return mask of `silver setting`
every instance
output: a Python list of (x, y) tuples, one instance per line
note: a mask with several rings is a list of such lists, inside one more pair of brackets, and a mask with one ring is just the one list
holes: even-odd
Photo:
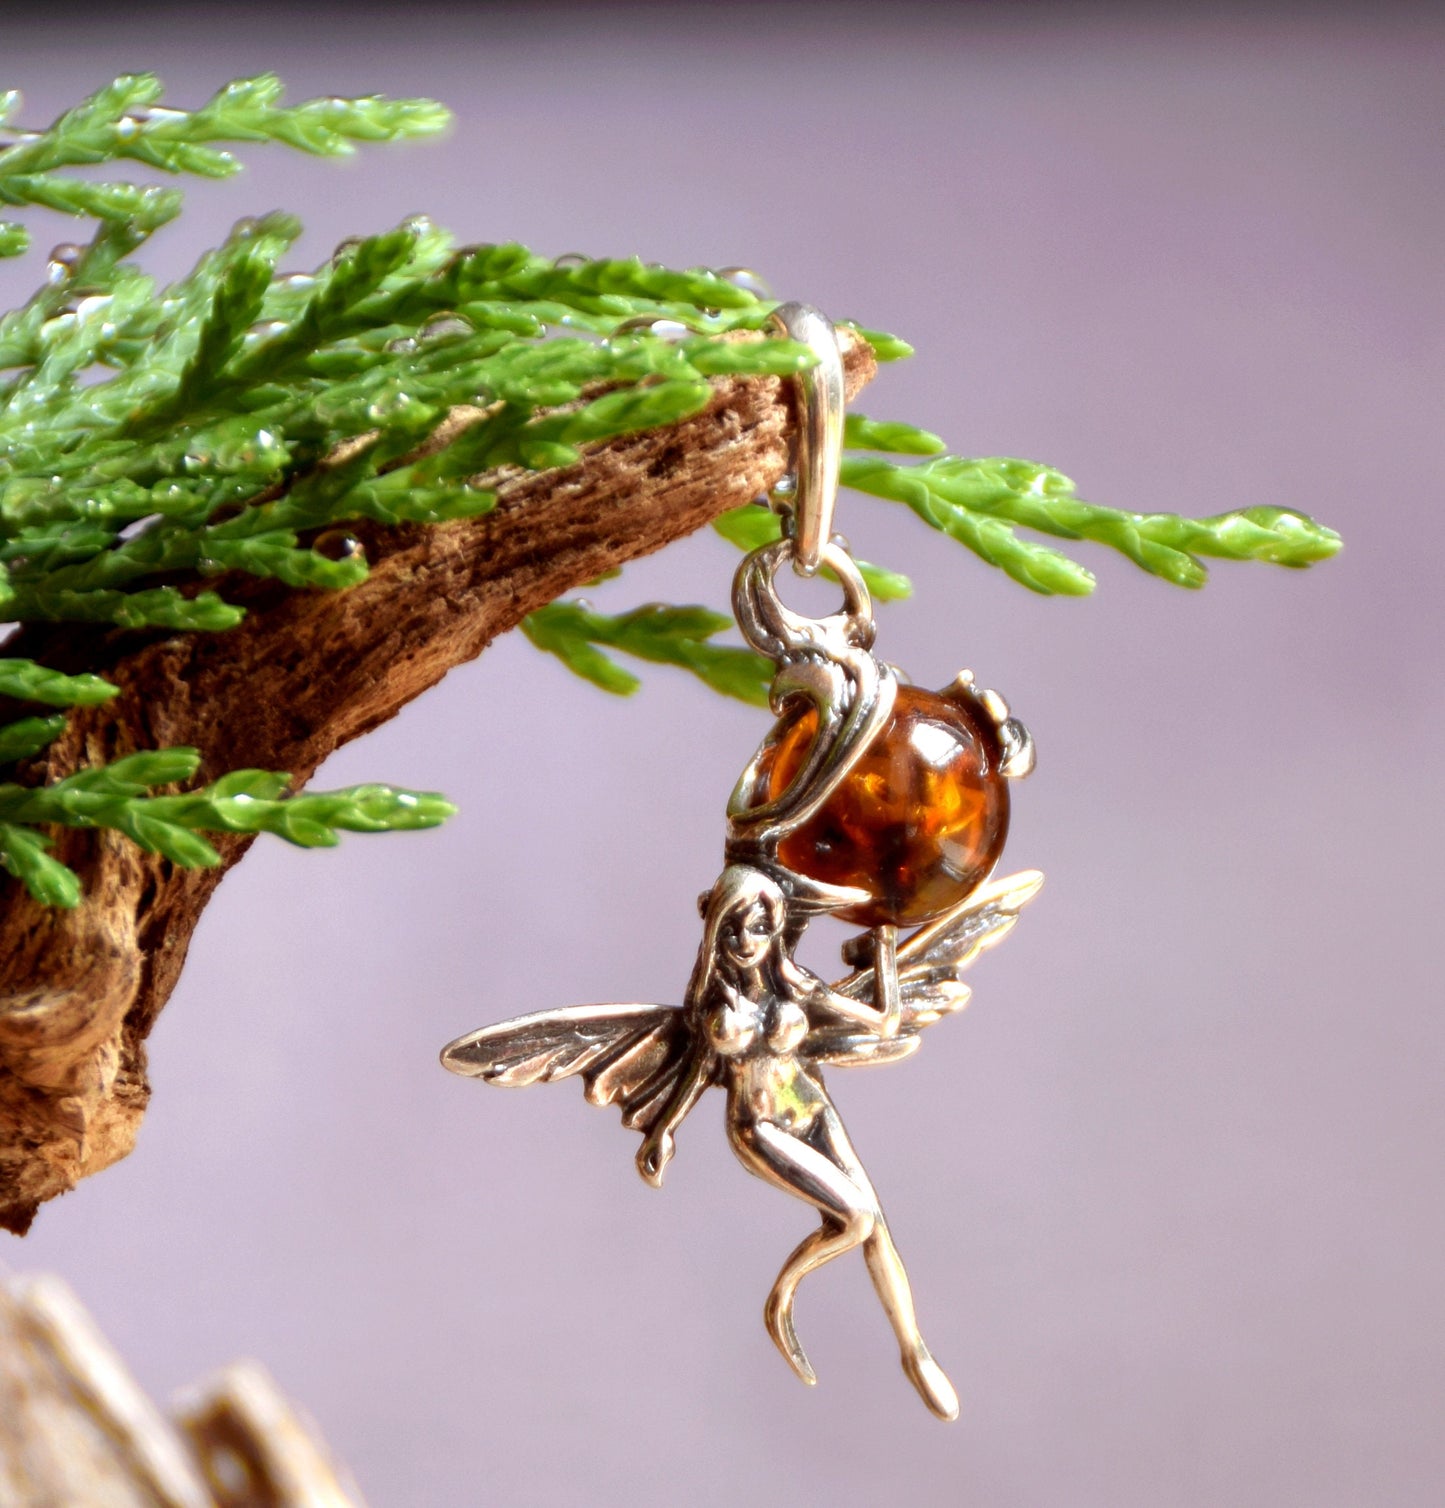
[[(833, 354), (801, 382), (795, 533), (747, 555), (734, 580), (734, 609), (745, 640), (777, 664), (770, 701), (780, 720), (742, 774), (728, 803), (724, 869), (699, 902), (704, 932), (682, 1004), (612, 1004), (545, 1011), (479, 1029), (448, 1044), (440, 1057), (448, 1070), (508, 1088), (580, 1075), (589, 1103), (618, 1105), (625, 1126), (643, 1134), (637, 1167), (645, 1181), (660, 1187), (682, 1122), (711, 1085), (726, 1089), (728, 1140), (747, 1171), (814, 1207), (822, 1223), (786, 1260), (763, 1309), (769, 1334), (799, 1379), (817, 1380), (795, 1332), (794, 1304), (803, 1277), (858, 1247), (899, 1344), (903, 1370), (931, 1411), (945, 1420), (958, 1416), (957, 1394), (921, 1337), (907, 1276), (874, 1189), (824, 1084), (823, 1067), (888, 1063), (917, 1051), (922, 1029), (963, 1007), (969, 995), (959, 976), (979, 953), (1003, 938), (1043, 881), (1034, 870), (980, 884), (953, 908), (900, 942), (896, 926), (880, 925), (843, 945), (853, 972), (831, 985), (797, 963), (793, 954), (810, 918), (869, 902), (869, 891), (815, 882), (779, 862), (780, 841), (815, 816), (891, 718), (900, 677), (873, 654), (874, 624), (869, 594), (845, 545), (830, 534), (842, 431), (841, 369), (831, 326), (814, 311), (788, 305), (779, 313), (790, 335), (827, 342)], [(944, 694), (968, 702), (998, 734), (998, 769), (1016, 777), (1032, 766), (1032, 742), (1003, 699), (962, 672)], [(844, 594), (841, 610), (818, 620), (794, 613), (778, 597), (775, 578), (785, 562), (807, 575), (826, 567)], [(818, 714), (813, 743), (791, 785), (773, 800), (766, 797), (763, 765), (776, 739), (809, 706)]]
[(871, 653), (875, 625), (868, 590), (849, 554), (833, 542), (824, 545), (819, 558), (838, 578), (844, 593), (844, 610), (822, 619), (807, 619), (786, 608), (778, 597), (774, 579), (784, 560), (796, 560), (797, 544), (784, 538), (746, 556), (735, 577), (733, 608), (745, 641), (778, 665), (769, 697), (773, 711), (781, 718), (805, 701), (817, 711), (819, 730), (807, 760), (789, 789), (775, 801), (760, 800), (760, 767), (768, 745), (765, 741), (738, 781), (728, 805), (728, 858), (774, 861), (777, 842), (817, 813), (890, 717), (896, 695), (897, 677)]
[(966, 700), (979, 710), (993, 725), (998, 737), (1000, 749), (999, 772), (1010, 780), (1026, 778), (1035, 768), (1035, 749), (1033, 739), (1026, 726), (1011, 714), (1008, 704), (998, 692), (977, 687), (971, 670), (961, 670), (945, 692), (956, 699)]
[(800, 575), (811, 576), (818, 571), (831, 536), (841, 458), (846, 402), (843, 367), (834, 325), (814, 307), (799, 303), (779, 305), (770, 318), (789, 338), (809, 346), (817, 358), (817, 364), (798, 378), (796, 476), (792, 507), (797, 550), (793, 565)]

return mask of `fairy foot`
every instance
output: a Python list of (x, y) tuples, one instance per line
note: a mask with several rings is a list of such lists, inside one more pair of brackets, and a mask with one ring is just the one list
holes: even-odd
[(767, 1330), (777, 1347), (801, 1381), (810, 1386), (816, 1384), (816, 1375), (797, 1338), (792, 1315), (792, 1295), (780, 1296), (775, 1288), (765, 1304), (764, 1317)]
[(923, 1345), (913, 1352), (904, 1352), (901, 1359), (905, 1373), (930, 1410), (938, 1417), (946, 1421), (956, 1420), (959, 1413), (959, 1402), (955, 1391), (943, 1370)]

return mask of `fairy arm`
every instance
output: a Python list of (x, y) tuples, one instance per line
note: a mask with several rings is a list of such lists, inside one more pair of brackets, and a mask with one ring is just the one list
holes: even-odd
[(665, 1168), (675, 1152), (674, 1133), (712, 1082), (716, 1066), (716, 1055), (701, 1032), (695, 1032), (692, 1049), (687, 1066), (674, 1091), (645, 1138), (636, 1158), (638, 1170), (644, 1181), (655, 1187), (661, 1187)]
[(883, 1038), (891, 1038), (897, 1034), (901, 1023), (901, 1005), (896, 962), (896, 928), (880, 927), (874, 930), (875, 966), (875, 1005), (843, 994), (788, 959), (784, 965), (790, 981), (811, 1014), (815, 1011), (861, 1025)]

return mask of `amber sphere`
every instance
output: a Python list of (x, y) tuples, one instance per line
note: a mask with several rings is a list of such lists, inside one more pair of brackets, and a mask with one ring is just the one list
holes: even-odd
[[(837, 913), (844, 920), (870, 927), (888, 923), (910, 928), (937, 917), (968, 895), (991, 871), (1005, 842), (1009, 815), (1008, 785), (998, 769), (999, 741), (985, 714), (964, 699), (901, 685), (891, 717), (817, 815), (780, 841), (777, 859), (791, 870), (819, 882), (860, 888), (870, 893), (871, 902)], [(761, 758), (762, 798), (773, 801), (784, 792), (803, 765), (817, 730), (817, 713), (811, 709), (783, 725)]]

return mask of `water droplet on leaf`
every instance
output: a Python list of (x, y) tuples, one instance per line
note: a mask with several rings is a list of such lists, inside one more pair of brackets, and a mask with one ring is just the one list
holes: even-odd
[(161, 514), (152, 514), (147, 516), (134, 520), (124, 526), (118, 531), (117, 538), (121, 541), (127, 541), (134, 538), (146, 530), (150, 525), (161, 522)]
[(83, 248), (73, 243), (61, 243), (50, 251), (47, 266), (47, 281), (52, 285), (57, 285), (71, 277), (84, 254)]
[(754, 270), (741, 266), (731, 266), (717, 269), (716, 274), (718, 278), (761, 299), (768, 299), (772, 297), (772, 291), (768, 283)]
[(681, 321), (653, 316), (636, 316), (621, 322), (613, 331), (613, 335), (636, 334), (648, 334), (658, 338), (674, 341), (685, 338), (695, 333)]
[(409, 395), (399, 389), (392, 389), (379, 395), (367, 408), (368, 417), (381, 423), (395, 418), (411, 407), (413, 401)]
[(312, 547), (313, 551), (331, 561), (341, 561), (360, 557), (365, 559), (365, 549), (360, 539), (348, 530), (340, 528), (325, 531), (314, 540)]
[(430, 318), (422, 325), (418, 333), (419, 339), (428, 342), (463, 337), (473, 333), (474, 328), (470, 321), (461, 316), (448, 312), (444, 312)]

